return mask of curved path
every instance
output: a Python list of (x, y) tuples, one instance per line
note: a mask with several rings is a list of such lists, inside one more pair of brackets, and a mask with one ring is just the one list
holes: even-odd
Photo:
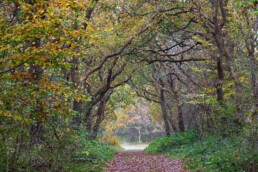
[(125, 151), (123, 152), (119, 152), (115, 154), (114, 160), (113, 160), (108, 163), (107, 162), (106, 172), (187, 172), (187, 171), (183, 169), (183, 165), (181, 161), (179, 160), (172, 160), (167, 158), (167, 157), (160, 155), (151, 155), (146, 153), (142, 151)]

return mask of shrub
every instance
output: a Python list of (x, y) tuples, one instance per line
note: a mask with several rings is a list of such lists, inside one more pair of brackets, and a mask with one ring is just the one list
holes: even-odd
[(258, 170), (258, 153), (257, 149), (251, 150), (243, 136), (239, 135), (237, 136), (224, 138), (215, 134), (210, 133), (202, 139), (198, 139), (197, 135), (193, 133), (185, 132), (187, 133), (178, 133), (172, 136), (160, 138), (152, 142), (145, 150), (146, 152), (153, 153), (164, 153), (172, 158), (180, 158), (184, 160), (186, 168), (191, 169), (191, 171), (225, 171), (229, 172), (246, 171), (253, 171)]
[(108, 145), (97, 140), (88, 140), (87, 138), (87, 134), (85, 133), (81, 133), (72, 138), (74, 144), (78, 146), (73, 149), (76, 150), (72, 152), (72, 159), (71, 163), (67, 166), (67, 170), (78, 171), (96, 172), (96, 171), (100, 172), (105, 170), (105, 166), (106, 162), (112, 159), (114, 154), (117, 150), (115, 147), (112, 147)]
[(106, 134), (108, 133), (104, 134), (100, 139), (99, 138), (100, 142), (113, 146), (120, 147), (120, 142), (118, 138), (117, 137), (110, 134)]
[(184, 132), (180, 133), (176, 133), (170, 136), (168, 136), (162, 137), (157, 139), (151, 143), (149, 145), (145, 150), (146, 152), (151, 153), (162, 153), (172, 149), (173, 148), (177, 148), (181, 146), (182, 145), (187, 144), (192, 142), (198, 138), (198, 135), (194, 132)]

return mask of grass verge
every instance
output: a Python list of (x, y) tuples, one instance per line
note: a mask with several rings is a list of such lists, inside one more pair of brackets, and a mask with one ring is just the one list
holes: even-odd
[(157, 139), (150, 144), (145, 150), (145, 152), (155, 154), (164, 154), (172, 158), (178, 158), (182, 159), (185, 163), (185, 167), (193, 171), (208, 171), (206, 172), (215, 171), (231, 172), (244, 171), (254, 171), (258, 170), (258, 155), (257, 148), (252, 148), (243, 137), (239, 136), (223, 138), (217, 135), (208, 133), (201, 137), (194, 132), (183, 132), (181, 133), (177, 133), (169, 137), (164, 137)]

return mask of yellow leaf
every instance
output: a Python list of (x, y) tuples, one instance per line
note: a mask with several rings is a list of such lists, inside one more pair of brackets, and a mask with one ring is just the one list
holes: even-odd
[(91, 154), (87, 151), (83, 152), (87, 155), (85, 156), (89, 156)]

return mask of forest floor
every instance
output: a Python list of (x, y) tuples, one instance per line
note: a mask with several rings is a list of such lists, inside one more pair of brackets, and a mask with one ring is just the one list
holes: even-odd
[(161, 155), (153, 155), (146, 153), (142, 151), (122, 151), (124, 152), (119, 152), (115, 154), (115, 156), (113, 160), (107, 163), (106, 172), (187, 172), (187, 170), (184, 170), (183, 167), (182, 161), (178, 160), (173, 160)]

